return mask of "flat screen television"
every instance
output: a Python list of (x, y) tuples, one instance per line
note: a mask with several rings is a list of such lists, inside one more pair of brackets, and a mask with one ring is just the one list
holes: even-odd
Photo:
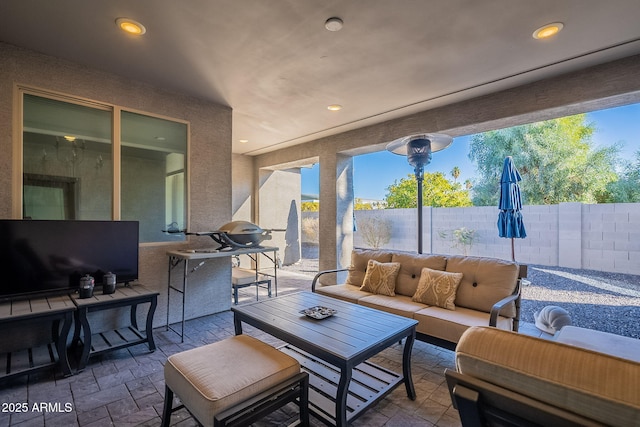
[(110, 272), (115, 274), (118, 283), (127, 283), (138, 279), (139, 233), (139, 225), (137, 221), (49, 220), (0, 220), (0, 274), (2, 278), (0, 282), (0, 300), (16, 299), (44, 294), (71, 293), (78, 291), (80, 280), (86, 273), (94, 277), (96, 285), (101, 285), (105, 273)]

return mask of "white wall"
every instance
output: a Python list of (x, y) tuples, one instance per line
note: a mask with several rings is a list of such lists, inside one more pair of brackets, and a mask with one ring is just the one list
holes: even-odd
[(274, 246), (279, 248), (278, 256), (284, 265), (292, 264), (300, 260), (301, 253), (300, 228), (301, 220), (300, 199), (301, 189), (300, 168), (293, 168), (285, 170), (272, 170), (264, 169), (260, 171), (259, 182), (259, 188), (258, 211), (256, 217), (256, 224), (265, 229), (272, 229), (272, 239), (262, 243), (266, 246)]

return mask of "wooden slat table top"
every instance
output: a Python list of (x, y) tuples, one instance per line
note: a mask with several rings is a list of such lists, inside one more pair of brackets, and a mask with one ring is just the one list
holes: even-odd
[[(313, 354), (324, 353), (323, 360), (351, 361), (365, 355), (379, 353), (381, 343), (390, 338), (405, 335), (419, 322), (415, 320), (377, 310), (310, 292), (301, 292), (231, 308), (241, 320)], [(303, 309), (310, 308), (315, 306), (323, 306), (335, 309), (337, 313), (330, 317), (320, 320), (316, 320), (299, 313)]]
[(9, 320), (18, 319), (22, 317), (33, 317), (41, 315), (48, 315), (63, 312), (72, 311), (76, 308), (70, 296), (66, 295), (60, 295), (10, 301), (0, 302), (0, 320)]
[(95, 306), (96, 305), (113, 303), (122, 300), (139, 297), (144, 298), (150, 295), (159, 295), (159, 292), (150, 290), (141, 285), (135, 284), (137, 285), (125, 286), (118, 286), (113, 294), (103, 294), (101, 287), (96, 287), (92, 297), (82, 299), (75, 293), (72, 298), (77, 307), (89, 305)]

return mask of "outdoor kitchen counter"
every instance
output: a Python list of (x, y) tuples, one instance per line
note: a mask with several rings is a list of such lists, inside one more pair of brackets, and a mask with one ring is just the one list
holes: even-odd
[[(186, 294), (188, 287), (188, 276), (192, 274), (197, 270), (198, 266), (210, 259), (246, 255), (251, 258), (254, 265), (251, 267), (262, 275), (272, 277), (275, 289), (275, 296), (277, 296), (277, 270), (278, 264), (277, 253), (279, 248), (275, 247), (259, 246), (231, 250), (227, 249), (220, 250), (214, 249), (190, 249), (167, 251), (169, 265), (168, 270), (167, 305), (167, 315), (166, 330), (170, 329), (179, 334), (183, 343), (184, 337), (185, 311)], [(170, 302), (172, 290), (181, 294), (181, 314), (180, 329), (177, 330), (170, 326)], [(172, 271), (182, 264), (183, 265), (182, 274), (182, 287), (172, 285)], [(264, 272), (260, 267), (258, 254), (264, 255), (269, 261), (273, 269), (273, 273)], [(190, 269), (189, 265), (190, 261), (197, 261), (199, 265)], [(229, 285), (229, 309), (231, 305), (231, 279)]]

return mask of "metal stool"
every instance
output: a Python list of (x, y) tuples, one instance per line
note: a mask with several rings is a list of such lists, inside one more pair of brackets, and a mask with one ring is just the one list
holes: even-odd
[(271, 281), (268, 277), (258, 273), (254, 270), (251, 270), (238, 267), (234, 267), (232, 270), (232, 292), (234, 300), (234, 304), (238, 305), (238, 289), (254, 285), (256, 286), (256, 300), (259, 300), (259, 288), (265, 285), (268, 291), (268, 296), (271, 297)]

